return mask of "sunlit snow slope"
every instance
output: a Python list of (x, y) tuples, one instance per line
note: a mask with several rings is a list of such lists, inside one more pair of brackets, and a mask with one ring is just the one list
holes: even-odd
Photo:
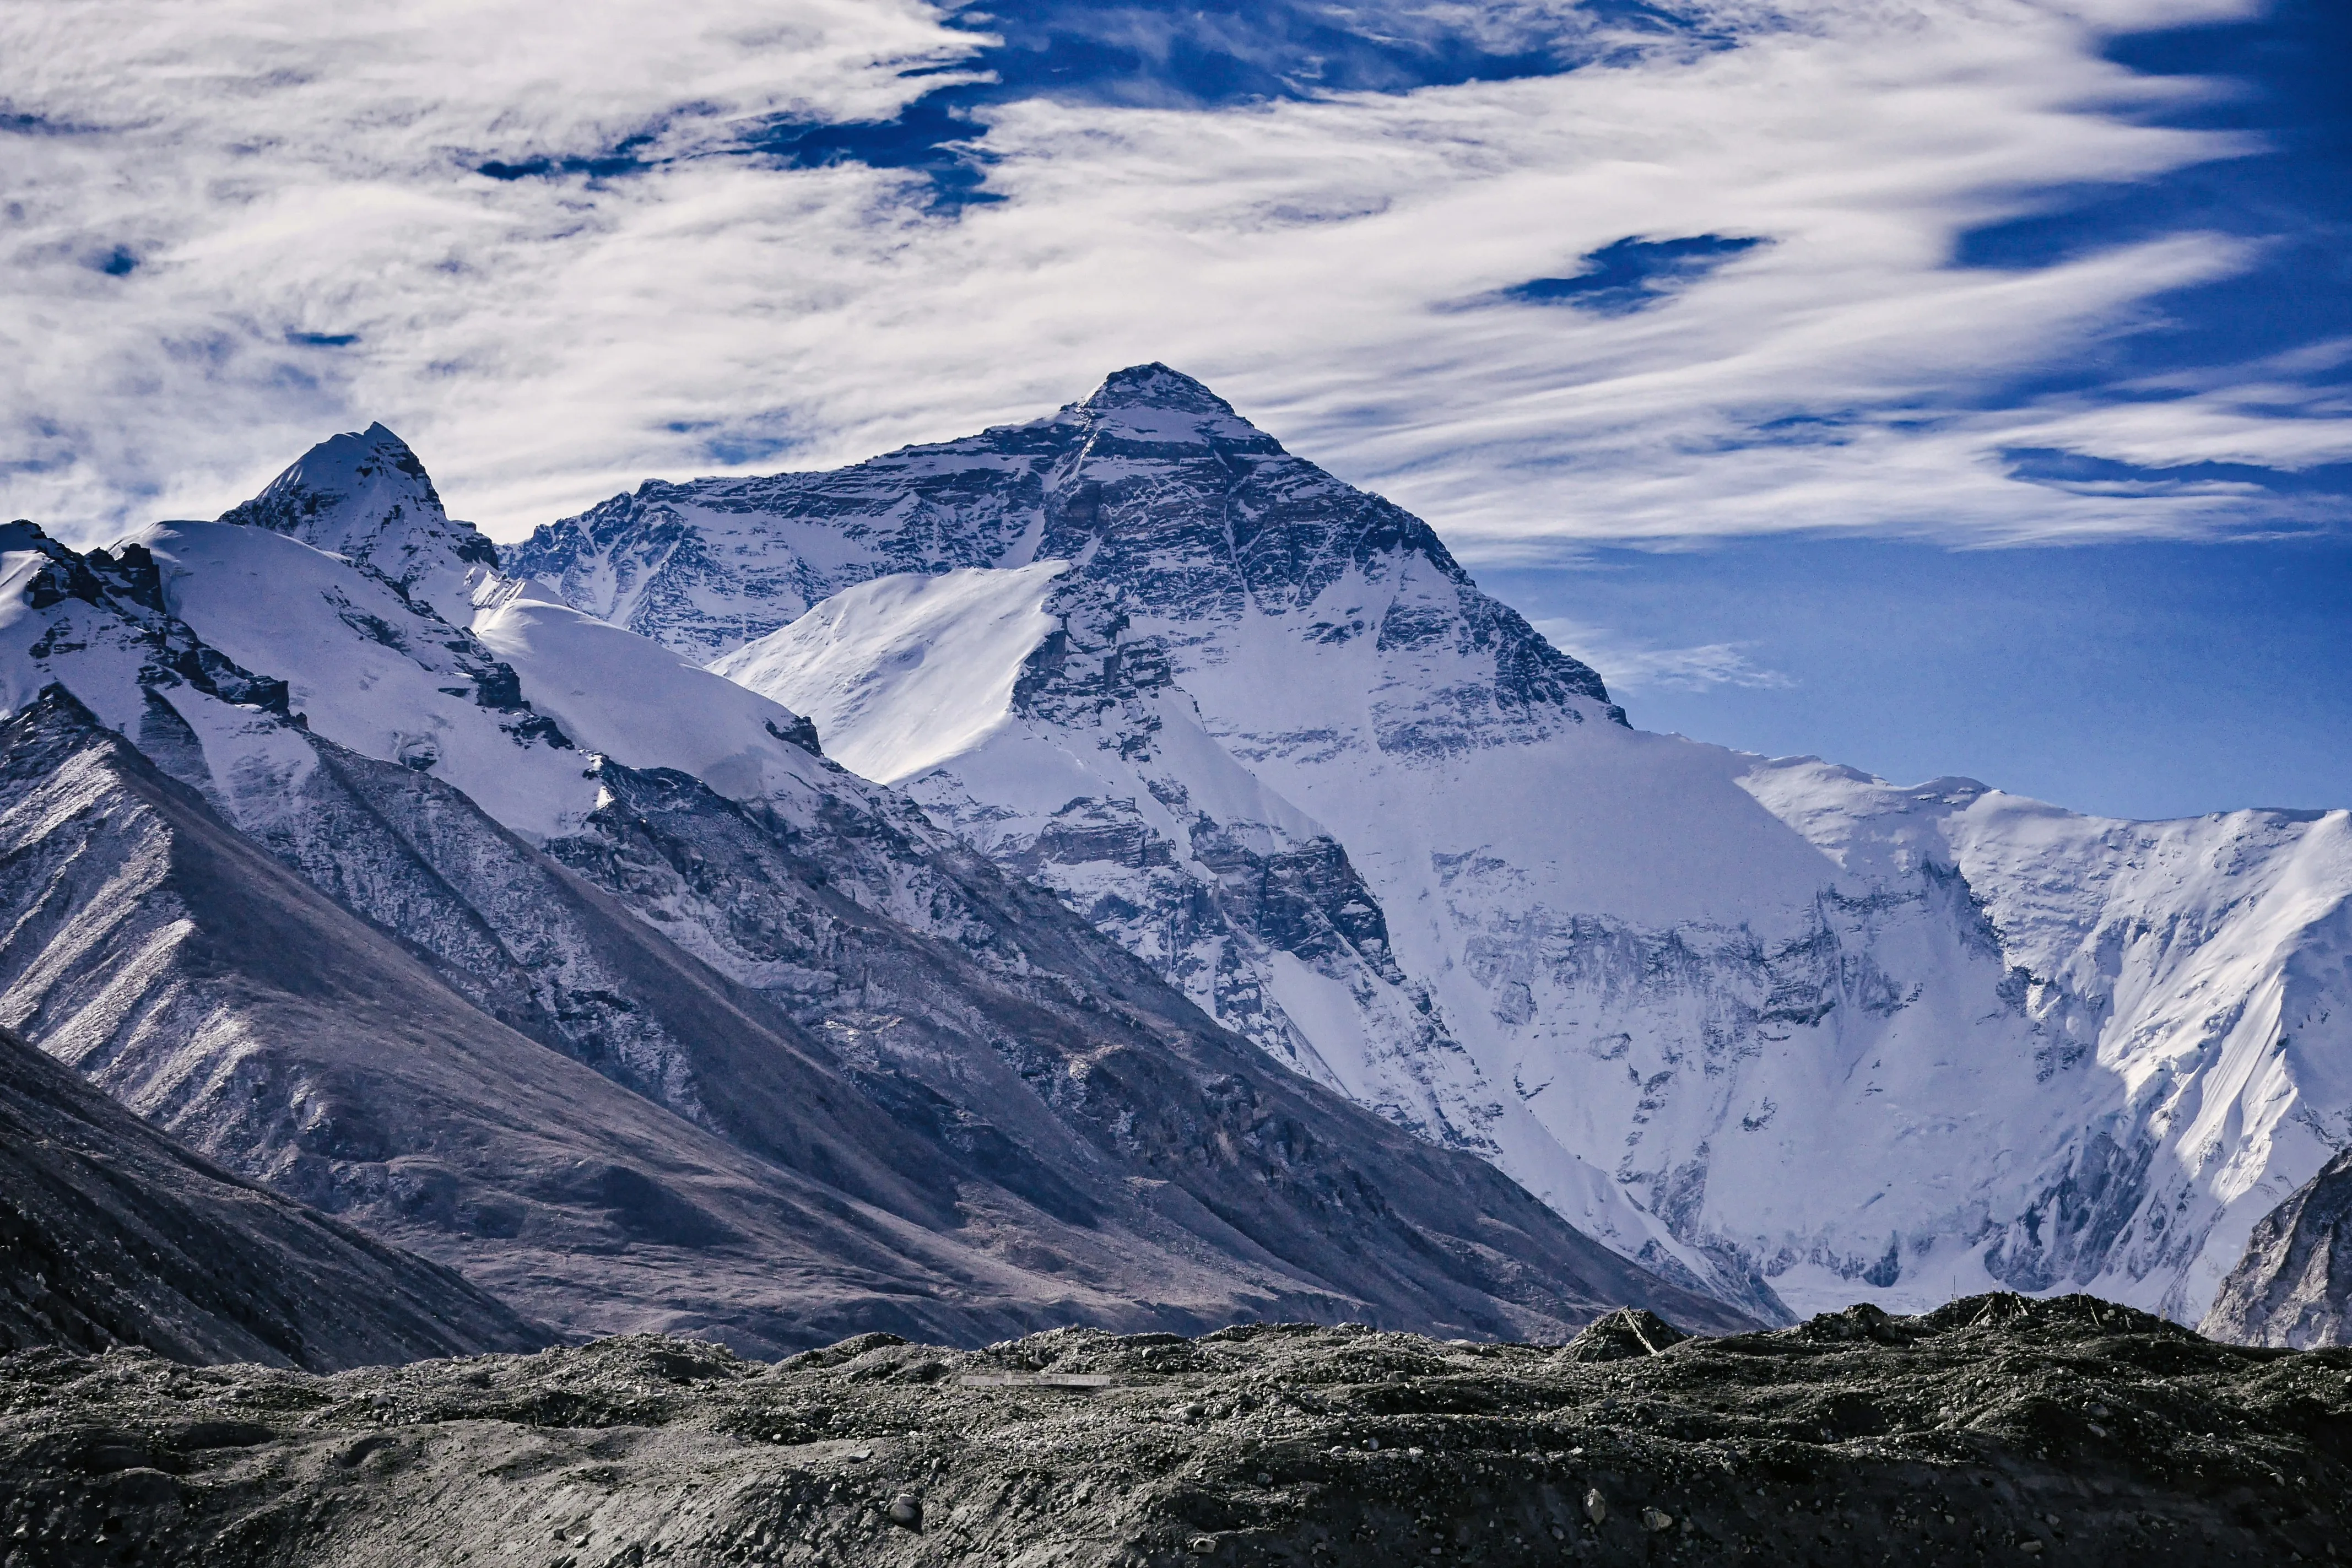
[(835, 741), (830, 755), (866, 777), (893, 784), (980, 746), (1011, 718), (1015, 685), (1028, 657), (1058, 625), (1042, 605), (1068, 563), (1047, 562), (1009, 570), (958, 569), (937, 574), (897, 574), (847, 589), (782, 629), (713, 663), (712, 670), (802, 712)]
[[(1994, 1282), (2032, 1291), (2085, 1288), (2194, 1321), (2262, 1216), (2352, 1139), (2352, 819), (2345, 813), (2247, 812), (2168, 825), (2089, 819), (1956, 779), (1904, 789), (1811, 760), (1776, 762), (1627, 727), (1598, 679), (1476, 588), (1423, 523), (1292, 457), (1188, 377), (1147, 365), (1051, 417), (827, 473), (647, 486), (539, 533), (517, 556), (574, 602), (810, 710), (831, 752), (873, 758), (938, 817), (1048, 884), (1234, 1027), (1434, 1141), (1480, 1152), (1614, 1245), (1736, 1299), (1805, 1310), (1861, 1297), (1913, 1307)], [(1010, 715), (928, 726), (905, 699), (922, 686), (888, 668), (953, 647), (961, 682), (1013, 692)]]

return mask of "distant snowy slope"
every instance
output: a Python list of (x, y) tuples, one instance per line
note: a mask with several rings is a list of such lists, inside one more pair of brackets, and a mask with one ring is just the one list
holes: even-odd
[(2260, 1217), (2352, 1140), (2352, 977), (2338, 959), (2352, 875), (2347, 813), (2248, 813), (2168, 825), (2088, 819), (1958, 780), (1905, 789), (1811, 761), (1775, 762), (1627, 727), (1599, 679), (1480, 591), (1423, 522), (1286, 453), (1194, 381), (1141, 365), (1051, 417), (824, 473), (649, 485), (537, 533), (515, 560), (585, 607), (706, 659), (766, 638), (719, 667), (772, 693), (879, 692), (866, 707), (836, 703), (830, 744), (854, 748), (890, 708), (886, 664), (931, 638), (1005, 658), (1019, 646), (888, 611), (916, 574), (996, 568), (1011, 598), (1034, 562), (1073, 562), (1037, 604), (1054, 622), (1013, 678), (1012, 718), (913, 772), (902, 740), (874, 750), (935, 816), (1050, 887), (1234, 1028), (1432, 1140), (1484, 1154), (1621, 1248), (1755, 1305), (1927, 1304), (1969, 1288), (2089, 1289), (2195, 1321)]
[[(405, 597), (385, 578), (288, 536), (230, 523), (178, 522), (142, 528), (129, 541), (156, 563), (165, 607), (208, 646), (247, 668), (283, 672), (289, 710), (304, 715), (310, 729), (361, 753), (425, 771), (455, 784), (499, 821), (535, 838), (572, 831), (593, 806), (595, 787), (583, 776), (583, 753), (524, 697), (514, 673), (466, 629)], [(215, 778), (230, 780), (240, 768), (236, 747), (261, 743), (258, 732), (240, 724), (234, 734), (202, 730)]]
[(517, 672), (534, 709), (553, 718), (577, 745), (637, 768), (672, 767), (692, 774), (730, 800), (805, 799), (814, 794), (845, 791), (837, 772), (815, 761), (804, 741), (800, 714), (687, 662), (659, 646), (592, 617), (524, 584), (488, 595), (471, 628), (482, 645)]

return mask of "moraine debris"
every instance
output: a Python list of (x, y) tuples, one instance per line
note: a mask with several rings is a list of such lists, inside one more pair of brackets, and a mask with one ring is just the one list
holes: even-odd
[[(2125, 1568), (2331, 1561), (2352, 1489), (2352, 1351), (2288, 1352), (2218, 1345), (2166, 1321), (2105, 1303), (1970, 1299), (1916, 1318), (1856, 1308), (1781, 1331), (1676, 1341), (1668, 1351), (1581, 1362), (1553, 1346), (1454, 1342), (1363, 1329), (1249, 1324), (1187, 1342), (1069, 1329), (964, 1352), (871, 1335), (770, 1365), (692, 1342), (634, 1336), (529, 1355), (480, 1356), (320, 1375), (249, 1366), (189, 1367), (142, 1352), (27, 1351), (0, 1359), (0, 1563), (17, 1568), (159, 1563), (399, 1568), (420, 1563), (590, 1568), (778, 1563), (814, 1568), (997, 1568), (1003, 1564), (1251, 1568), (1610, 1568), (1764, 1563), (1792, 1568), (2039, 1561)], [(1100, 1380), (1085, 1398), (1036, 1398), (1034, 1376)], [(2125, 1440), (2089, 1434), (2092, 1403)], [(1168, 1421), (1171, 1396), (1199, 1414)]]

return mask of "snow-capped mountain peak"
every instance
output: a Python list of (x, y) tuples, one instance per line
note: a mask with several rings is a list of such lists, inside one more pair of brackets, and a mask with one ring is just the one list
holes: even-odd
[(1232, 406), (1200, 382), (1157, 362), (1114, 372), (1090, 395), (1065, 410), (1060, 418), (1078, 420), (1094, 435), (1148, 447), (1209, 447), (1233, 454), (1284, 455), (1278, 443), (1238, 415)]
[[(2195, 1321), (2263, 1214), (2352, 1140), (2347, 910), (2352, 910), (2352, 842), (2344, 816), (2245, 813), (2176, 825), (2089, 819), (1957, 777), (1902, 787), (1814, 760), (1773, 761), (1628, 728), (1600, 679), (1478, 588), (1425, 522), (1283, 450), (1190, 377), (1144, 364), (1048, 417), (823, 473), (660, 485), (545, 529), (517, 553), (576, 604), (705, 660), (767, 637), (722, 670), (818, 719), (844, 756), (891, 757), (897, 784), (1005, 865), (1038, 878), (1234, 1029), (1423, 1135), (1490, 1157), (1577, 1222), (1659, 1268), (1685, 1267), (1748, 1308), (1929, 1305), (1969, 1288), (2092, 1289)], [(920, 691), (875, 662), (976, 642), (986, 626), (1015, 630), (1010, 717), (919, 760), (892, 740)], [(1018, 569), (1068, 560), (1051, 584), (1013, 581)], [(942, 595), (923, 574), (979, 574)]]
[(224, 513), (218, 521), (278, 531), (371, 570), (395, 586), (404, 596), (458, 626), (469, 619), (471, 595), (484, 575), (499, 563), (495, 547), (471, 523), (450, 519), (421, 461), (403, 439), (379, 422), (362, 432), (338, 434), (312, 448), (251, 500)]
[[(142, 1110), (265, 1177), (494, 1270), (569, 1326), (736, 1324), (767, 1344), (950, 1313), (962, 1338), (1069, 1317), (1143, 1326), (1320, 1315), (1552, 1337), (1627, 1299), (1705, 1325), (1748, 1321), (1628, 1266), (1478, 1162), (1433, 1149), (1266, 1064), (1042, 889), (1009, 877), (900, 795), (825, 760), (800, 714), (520, 577), (462, 586), (468, 532), (446, 521), (420, 464), (382, 429), (328, 442), (231, 521), (155, 523), (113, 549), (72, 552), (28, 524), (0, 529), (0, 1015)], [(1002, 595), (1003, 572), (949, 620), (990, 633), (962, 649), (998, 709), (1051, 626), (1049, 560)], [(1304, 915), (1295, 884), (1321, 873), (1336, 919), (1374, 952), (1377, 921), (1324, 843), (1286, 858), (1234, 844), (1221, 864), (1258, 854)], [(882, 695), (955, 710), (970, 694), (917, 681)], [(919, 619), (961, 583), (922, 576), (906, 597)], [(572, 1214), (646, 1246), (572, 1246)], [(1064, 698), (1082, 707), (1086, 656), (1117, 633), (1092, 626)], [(823, 1300), (862, 1303), (858, 1321), (825, 1318)]]

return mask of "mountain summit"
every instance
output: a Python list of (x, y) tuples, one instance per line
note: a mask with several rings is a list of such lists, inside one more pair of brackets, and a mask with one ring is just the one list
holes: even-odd
[(1060, 417), (1084, 429), (1094, 444), (1108, 436), (1145, 447), (1204, 446), (1232, 456), (1284, 457), (1280, 444), (1237, 415), (1232, 406), (1200, 382), (1157, 362), (1114, 372), (1091, 395), (1066, 408)]
[(497, 567), (496, 549), (471, 523), (451, 521), (423, 465), (404, 441), (379, 422), (362, 432), (337, 435), (313, 447), (255, 497), (225, 513), (218, 521), (275, 531), (370, 569), (453, 625), (463, 625), (470, 616), (471, 569)]
[(1158, 361), (1111, 372), (1093, 393), (1074, 406), (1095, 412), (1125, 407), (1147, 407), (1238, 417), (1233, 407), (1202, 383)]
[[(1359, 605), (1325, 630), (1338, 642), (1369, 631), (1389, 650), (1442, 634), (1464, 658), (1456, 712), (1466, 724), (1545, 731), (1596, 716), (1621, 721), (1598, 672), (1553, 648), (1514, 611), (1481, 593), (1425, 522), (1286, 452), (1197, 380), (1157, 363), (1115, 371), (1090, 395), (1046, 417), (951, 442), (908, 447), (835, 472), (645, 485), (579, 516), (542, 528), (507, 553), (513, 573), (547, 578), (574, 605), (701, 659), (721, 656), (781, 626), (839, 589), (892, 572), (1019, 567), (1047, 559), (1087, 560), (1087, 575), (1116, 580), (1153, 611), (1176, 616), (1312, 602), (1345, 576), (1372, 582), (1391, 610), (1376, 624)], [(1434, 713), (1415, 718), (1432, 744), (1478, 744), (1466, 729), (1439, 739)]]

